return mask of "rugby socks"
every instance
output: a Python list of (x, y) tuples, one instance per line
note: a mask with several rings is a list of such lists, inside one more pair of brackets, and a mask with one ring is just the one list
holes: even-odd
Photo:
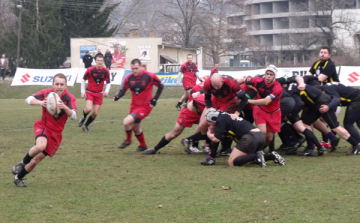
[(313, 132), (306, 128), (303, 133), (304, 134), (306, 139), (309, 145), (309, 143), (311, 143), (316, 144), (314, 145), (318, 148), (321, 148), (322, 147), (321, 145), (315, 136)]
[(207, 136), (206, 134), (202, 135), (201, 132), (199, 132), (187, 138), (189, 140), (193, 141), (206, 140)]
[(168, 144), (171, 140), (169, 141), (166, 140), (165, 135), (160, 141), (154, 148), (155, 151), (158, 151), (159, 150)]
[(17, 174), (18, 178), (19, 179), (23, 179), (25, 176), (26, 175), (30, 172), (27, 172), (26, 168), (24, 168), (26, 167), (22, 168), (21, 172)]
[(84, 111), (83, 109), (83, 116), (85, 121), (86, 119), (86, 118), (89, 113), (87, 115)]
[(142, 131), (139, 135), (135, 135), (139, 142), (141, 147), (146, 147), (146, 145), (144, 135)]
[(23, 160), (23, 164), (28, 165), (26, 164), (30, 163), (30, 161), (35, 157), (32, 157), (28, 154), (30, 153), (27, 153)]
[(125, 140), (129, 142), (131, 142), (132, 134), (132, 129), (130, 130), (125, 130), (126, 132), (126, 139)]
[(269, 147), (269, 152), (271, 152), (275, 150), (275, 134), (273, 138), (274, 139), (270, 142)]
[(328, 138), (323, 132), (322, 134), (322, 138), (323, 142), (327, 143), (328, 142)]
[(249, 154), (251, 155), (241, 156), (240, 156), (234, 159), (233, 161), (233, 165), (236, 166), (241, 166), (249, 162), (256, 160), (256, 154)]
[(84, 125), (87, 126), (89, 126), (94, 120), (95, 119), (91, 116), (89, 116), (89, 117)]
[(193, 141), (192, 143), (192, 147), (194, 147), (198, 148), (199, 142), (200, 141)]
[(211, 141), (210, 150), (211, 148), (210, 157), (215, 158), (216, 158), (217, 149), (218, 149), (219, 142), (216, 143), (212, 142)]
[(360, 143), (356, 141), (354, 137), (350, 136), (346, 141), (347, 141), (353, 146), (355, 146), (359, 144)]
[(264, 154), (264, 157), (265, 161), (271, 160), (275, 160), (276, 157), (274, 157), (276, 156), (271, 153), (266, 153), (268, 154)]
[(330, 131), (330, 132), (326, 134), (328, 135), (326, 135), (329, 140), (330, 138), (330, 141), (332, 141), (336, 139), (335, 135)]

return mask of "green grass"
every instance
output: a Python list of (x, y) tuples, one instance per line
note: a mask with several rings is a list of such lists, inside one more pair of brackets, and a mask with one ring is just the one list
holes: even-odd
[[(55, 157), (45, 159), (26, 178), (27, 188), (18, 188), (14, 185), (11, 167), (23, 158), (34, 143), (32, 126), (35, 120), (40, 118), (42, 108), (24, 104), (24, 98), (42, 87), (24, 87), (19, 90), (8, 87), (6, 94), (19, 99), (0, 99), (0, 180), (0, 222), (198, 222), (328, 222), (359, 222), (360, 216), (358, 209), (360, 198), (357, 187), (360, 183), (360, 176), (358, 170), (359, 157), (344, 155), (350, 149), (348, 144), (342, 140), (340, 149), (323, 157), (307, 157), (285, 156), (287, 166), (281, 167), (269, 161), (267, 167), (263, 169), (256, 165), (246, 165), (242, 167), (228, 167), (226, 157), (218, 158), (216, 166), (201, 166), (200, 162), (205, 155), (186, 155), (180, 143), (180, 139), (193, 133), (194, 128), (186, 129), (183, 134), (153, 156), (146, 156), (132, 152), (138, 145), (136, 139), (130, 147), (123, 150), (116, 148), (125, 136), (122, 121), (128, 112), (130, 100), (126, 98), (114, 103), (106, 99), (98, 117), (90, 127), (91, 133), (86, 134), (77, 126), (77, 122), (69, 120), (63, 134), (63, 142)], [(178, 98), (170, 95), (177, 93), (179, 97), (182, 93), (176, 88), (166, 88), (162, 97), (148, 118), (143, 121), (142, 127), (149, 148), (153, 147), (167, 132), (171, 131), (179, 114), (174, 106)], [(79, 110), (84, 109), (84, 100), (78, 99)], [(221, 186), (229, 186), (231, 190), (223, 190)], [(69, 91), (79, 91), (78, 85)], [(0, 84), (0, 91), (3, 92), (3, 85)], [(341, 118), (346, 110), (342, 109)], [(113, 86), (115, 92), (119, 89)]]

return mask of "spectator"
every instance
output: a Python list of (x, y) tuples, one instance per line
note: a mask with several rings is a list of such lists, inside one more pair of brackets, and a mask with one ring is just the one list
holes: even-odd
[(92, 63), (93, 59), (91, 55), (90, 56), (88, 51), (86, 51), (85, 54), (82, 59), (84, 64), (85, 64), (85, 68), (88, 68), (92, 66)]
[(4, 81), (6, 76), (6, 72), (8, 68), (8, 60), (5, 56), (5, 54), (2, 54), (2, 56), (0, 60), (0, 75), (2, 76), (2, 80)]
[(104, 59), (104, 60), (106, 68), (108, 68), (110, 71), (111, 63), (113, 57), (109, 49), (108, 48), (105, 54)]

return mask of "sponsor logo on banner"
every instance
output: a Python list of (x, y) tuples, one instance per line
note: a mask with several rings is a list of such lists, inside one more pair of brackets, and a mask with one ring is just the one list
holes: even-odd
[(353, 83), (359, 80), (359, 78), (356, 78), (360, 76), (358, 73), (354, 72), (348, 75), (349, 77), (346, 79), (348, 80), (352, 83)]
[(11, 86), (17, 86), (38, 85), (51, 86), (53, 82), (53, 77), (58, 73), (62, 73), (66, 76), (67, 80), (67, 85), (69, 86), (73, 86), (77, 75), (77, 70), (79, 70), (75, 68), (63, 69), (35, 69), (21, 68), (17, 68), (15, 75), (12, 82)]
[[(176, 86), (177, 81), (178, 77), (178, 72), (173, 72), (171, 73), (156, 73), (157, 77), (161, 80), (164, 86)], [(182, 82), (183, 78), (182, 79), (181, 77), (179, 86), (182, 86)]]
[(25, 83), (29, 81), (30, 77), (30, 75), (28, 74), (24, 74), (26, 75), (22, 75), (22, 79), (20, 79), (22, 83)]

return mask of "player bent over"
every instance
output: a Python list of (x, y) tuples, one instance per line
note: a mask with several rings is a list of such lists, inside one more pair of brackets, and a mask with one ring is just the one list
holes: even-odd
[[(255, 161), (265, 168), (267, 160), (272, 160), (280, 165), (285, 166), (285, 161), (277, 152), (273, 151), (271, 153), (264, 155), (263, 151), (265, 143), (265, 137), (263, 133), (249, 122), (240, 117), (234, 120), (232, 118), (228, 113), (214, 109), (210, 109), (206, 116), (206, 120), (209, 122), (210, 126), (207, 134), (212, 142), (211, 150), (216, 149), (213, 144), (219, 143), (224, 134), (225, 135), (232, 137), (237, 143), (232, 151), (228, 160), (228, 164), (231, 166), (241, 166), (251, 161)], [(210, 155), (201, 160), (201, 165), (215, 165), (215, 158)]]
[[(133, 73), (126, 76), (122, 86), (124, 86), (119, 91), (116, 96), (113, 97), (113, 102), (114, 102), (121, 98), (129, 88), (132, 93), (132, 100), (130, 106), (130, 111), (123, 121), (123, 123), (126, 133), (126, 138), (118, 147), (122, 149), (127, 147), (131, 144), (132, 132), (134, 132), (136, 137), (141, 145), (134, 151), (140, 152), (141, 151), (147, 150), (147, 144), (146, 146), (144, 135), (141, 129), (141, 122), (144, 118), (148, 116), (152, 110), (161, 94), (164, 86), (159, 78), (153, 73), (148, 72), (142, 69), (141, 65), (141, 61), (138, 59), (133, 59), (131, 62), (131, 69)], [(153, 85), (158, 87), (155, 97), (152, 97), (152, 93)]]
[[(182, 133), (185, 127), (192, 127), (193, 124), (198, 124), (201, 116), (201, 114), (205, 107), (205, 98), (204, 94), (202, 94), (195, 99), (194, 99), (189, 102), (186, 107), (183, 107), (180, 113), (176, 123), (172, 131), (166, 134), (154, 148), (147, 150), (142, 153), (145, 155), (149, 155), (156, 154), (156, 152), (165, 146)], [(187, 145), (187, 153), (194, 153), (192, 152), (194, 151), (190, 150), (189, 145)]]
[[(81, 83), (81, 98), (85, 98), (86, 102), (85, 107), (83, 111), (83, 115), (78, 124), (79, 128), (80, 126), (84, 132), (89, 133), (88, 126), (94, 121), (98, 114), (102, 105), (103, 101), (103, 97), (107, 97), (111, 87), (110, 80), (110, 74), (108, 69), (103, 66), (104, 61), (102, 55), (98, 55), (96, 58), (96, 66), (88, 68), (85, 74)], [(85, 93), (85, 81), (88, 80), (87, 88)], [(104, 93), (103, 91), (103, 86), (106, 81), (106, 88)], [(86, 120), (87, 116), (92, 110), (91, 116)]]
[[(35, 168), (37, 164), (43, 160), (47, 156), (53, 157), (60, 146), (62, 139), (62, 132), (68, 118), (75, 120), (77, 119), (77, 111), (76, 98), (66, 90), (67, 84), (67, 80), (64, 74), (58, 72), (53, 79), (53, 89), (44, 89), (27, 98), (25, 103), (32, 105), (38, 105), (42, 106), (42, 115), (41, 120), (36, 121), (34, 124), (35, 144), (19, 163), (12, 167), (12, 172), (15, 176), (14, 183), (19, 187), (27, 187), (23, 180), (24, 177)], [(50, 92), (54, 92), (58, 94), (61, 100), (58, 106), (62, 110), (56, 117), (49, 114), (46, 108), (47, 103), (46, 98)]]

